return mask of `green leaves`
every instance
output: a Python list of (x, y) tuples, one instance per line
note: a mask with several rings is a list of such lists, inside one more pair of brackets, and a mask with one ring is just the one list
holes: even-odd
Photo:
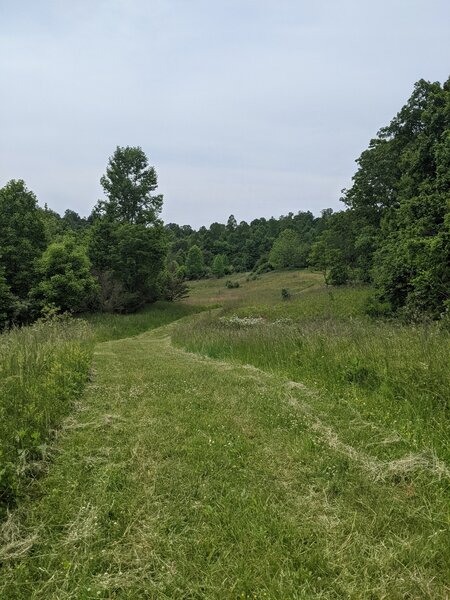
[(193, 245), (189, 250), (186, 261), (186, 265), (187, 277), (190, 279), (196, 279), (201, 277), (204, 275), (205, 269), (203, 254), (201, 250), (198, 245)]
[(44, 224), (38, 207), (35, 195), (25, 187), (25, 183), (21, 180), (12, 180), (0, 190), (0, 265), (4, 270), (6, 281), (12, 293), (20, 298), (25, 298), (36, 279), (35, 261), (41, 254), (45, 247), (47, 242)]
[(97, 206), (97, 213), (113, 221), (126, 223), (147, 225), (155, 223), (162, 209), (163, 195), (152, 196), (151, 192), (157, 188), (157, 176), (154, 167), (149, 166), (147, 157), (140, 147), (118, 147), (109, 161), (106, 173), (100, 180), (102, 186), (107, 197), (107, 201), (100, 201)]
[(307, 265), (307, 257), (310, 249), (308, 244), (303, 243), (298, 233), (291, 229), (284, 229), (279, 235), (273, 244), (272, 248), (269, 255), (269, 261), (275, 268), (304, 267)]
[(156, 301), (158, 294), (158, 278), (162, 270), (167, 250), (165, 233), (158, 218), (162, 205), (163, 195), (154, 196), (150, 193), (157, 188), (157, 178), (155, 169), (149, 166), (145, 153), (138, 147), (118, 147), (109, 161), (106, 173), (101, 179), (101, 184), (107, 197), (105, 201), (99, 201), (94, 212), (96, 219), (92, 228), (89, 244), (89, 253), (95, 271), (99, 279), (101, 288), (100, 299), (102, 309), (123, 312), (132, 312), (147, 302)]
[(80, 312), (93, 304), (97, 285), (90, 271), (90, 262), (85, 248), (79, 245), (71, 235), (67, 235), (60, 241), (51, 243), (37, 263), (37, 269), (40, 276), (40, 281), (31, 292), (32, 296), (40, 302), (41, 306), (54, 305), (63, 311)]

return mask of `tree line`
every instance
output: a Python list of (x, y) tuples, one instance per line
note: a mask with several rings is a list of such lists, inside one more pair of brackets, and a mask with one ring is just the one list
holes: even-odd
[(0, 192), (0, 323), (26, 324), (47, 312), (68, 311), (76, 313), (101, 310), (116, 312), (131, 312), (158, 298), (174, 299), (186, 294), (186, 286), (167, 265), (168, 238), (160, 216), (163, 197), (153, 193), (157, 187), (157, 175), (140, 147), (118, 147), (109, 161), (105, 175), (100, 179), (106, 198), (98, 202), (89, 218), (83, 218), (69, 209), (62, 217), (47, 207), (39, 207), (35, 196), (22, 181), (10, 181)]
[(252, 271), (256, 275), (272, 269), (308, 267), (321, 270), (328, 284), (373, 283), (375, 291), (367, 310), (374, 315), (428, 315), (436, 319), (449, 309), (450, 271), (450, 79), (443, 84), (419, 80), (406, 104), (388, 125), (382, 128), (357, 160), (358, 167), (350, 188), (343, 191), (344, 210), (337, 212), (325, 208), (317, 218), (310, 212), (290, 213), (282, 217), (238, 222), (232, 214), (225, 223), (215, 223), (197, 230), (188, 225), (163, 224), (160, 217), (164, 197), (157, 193), (157, 174), (140, 147), (118, 147), (110, 159), (101, 183), (105, 197), (97, 203), (89, 218), (83, 218), (70, 209), (61, 216), (47, 207), (41, 208), (35, 196), (21, 180), (12, 180), (0, 190), (0, 324), (23, 324), (51, 311), (95, 311), (130, 312), (159, 298), (174, 300), (187, 294), (186, 280)]
[[(326, 208), (317, 219), (309, 212), (291, 213), (278, 219), (257, 219), (249, 223), (238, 223), (231, 215), (226, 224), (213, 223), (209, 229), (202, 227), (196, 232), (188, 226), (167, 225), (173, 237), (172, 252), (175, 260), (186, 267), (186, 276), (194, 278), (217, 270), (217, 255), (221, 255), (219, 271), (223, 262), (225, 269), (263, 271), (271, 268), (312, 267), (323, 271), (327, 284), (372, 283), (376, 290), (366, 310), (373, 315), (402, 315), (408, 318), (426, 315), (436, 318), (449, 311), (450, 283), (450, 78), (443, 84), (421, 80), (415, 84), (411, 97), (389, 124), (382, 128), (357, 160), (358, 167), (349, 189), (343, 191), (342, 201), (346, 208), (338, 213)], [(195, 268), (191, 266), (193, 256)]]

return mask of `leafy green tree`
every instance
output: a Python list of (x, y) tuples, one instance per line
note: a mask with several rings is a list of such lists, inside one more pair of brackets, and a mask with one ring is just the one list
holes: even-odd
[(6, 281), (4, 273), (4, 269), (0, 268), (0, 328), (4, 327), (8, 323), (11, 313), (14, 298)]
[(450, 197), (440, 194), (435, 194), (428, 196), (419, 196), (407, 201), (403, 201), (386, 227), (388, 231), (384, 234), (382, 243), (374, 258), (374, 278), (380, 299), (389, 303), (394, 312), (404, 308), (411, 317), (425, 312), (434, 317), (439, 317), (444, 310), (450, 289)]
[(189, 250), (187, 255), (186, 262), (186, 270), (188, 279), (198, 279), (202, 277), (205, 272), (205, 268), (203, 255), (202, 251), (198, 245), (193, 245)]
[(307, 265), (307, 258), (309, 250), (309, 246), (302, 243), (299, 235), (291, 229), (286, 229), (282, 231), (274, 242), (269, 255), (269, 262), (276, 268), (284, 268), (303, 267)]
[(97, 287), (95, 280), (90, 271), (91, 266), (85, 248), (77, 243), (74, 237), (67, 235), (60, 241), (51, 243), (37, 262), (37, 268), (41, 279), (32, 290), (31, 294), (42, 306), (53, 305), (62, 311), (81, 312), (94, 304)]
[(108, 200), (99, 202), (96, 208), (97, 214), (107, 216), (109, 220), (114, 222), (144, 225), (155, 224), (162, 207), (163, 195), (151, 195), (157, 187), (157, 176), (154, 167), (150, 166), (147, 158), (141, 147), (117, 147), (109, 161), (106, 173), (100, 181)]
[(160, 273), (159, 282), (161, 297), (166, 300), (171, 302), (185, 298), (189, 295), (189, 289), (184, 277), (180, 268), (176, 261), (171, 261), (167, 266), (165, 270)]
[(225, 263), (223, 255), (220, 254), (215, 256), (213, 261), (212, 268), (212, 273), (218, 278), (220, 278), (224, 276), (225, 272)]
[(355, 213), (350, 210), (327, 214), (325, 226), (317, 240), (312, 246), (309, 261), (310, 265), (317, 268), (323, 272), (327, 284), (336, 285), (341, 285), (347, 282), (350, 278), (354, 279), (357, 266), (359, 265), (355, 244), (355, 237), (358, 225)]
[(369, 257), (361, 269), (373, 275), (378, 291), (377, 296), (381, 302), (388, 302), (393, 311), (405, 311), (411, 315), (425, 312), (436, 317), (443, 311), (450, 286), (448, 232), (450, 185), (450, 79), (442, 85), (421, 80), (416, 83), (411, 97), (388, 126), (383, 128), (358, 161), (359, 166), (352, 188), (344, 193), (344, 200), (356, 216), (359, 225), (357, 234), (353, 237), (355, 249), (361, 254), (362, 247)]
[(421, 80), (415, 84), (412, 95), (387, 127), (382, 128), (358, 160), (358, 167), (351, 189), (344, 191), (343, 200), (350, 208), (355, 226), (351, 236), (342, 236), (354, 250), (352, 258), (345, 255), (349, 269), (355, 268), (357, 279), (366, 280), (372, 276), (377, 286), (379, 301), (388, 303), (394, 311), (405, 310), (412, 314), (425, 312), (437, 317), (443, 309), (449, 286), (449, 265), (447, 216), (449, 211), (450, 179), (450, 79), (442, 85)]
[(61, 219), (62, 224), (66, 230), (77, 232), (82, 230), (88, 227), (89, 223), (88, 219), (80, 216), (78, 213), (68, 208)]
[(55, 240), (56, 238), (64, 233), (64, 226), (62, 220), (60, 216), (57, 212), (52, 210), (48, 208), (47, 204), (44, 204), (44, 208), (38, 208), (39, 213), (42, 220), (44, 224), (47, 243)]
[(158, 295), (158, 278), (164, 267), (164, 260), (167, 253), (166, 233), (158, 217), (162, 204), (162, 196), (154, 196), (150, 193), (157, 188), (156, 172), (153, 167), (149, 167), (147, 158), (140, 148), (118, 147), (109, 162), (106, 175), (100, 179), (108, 199), (98, 202), (93, 214), (94, 222), (90, 232), (89, 253), (95, 273), (99, 280), (101, 288), (100, 296), (103, 309), (124, 312), (134, 311), (145, 303), (155, 301)]
[(146, 303), (156, 301), (158, 294), (158, 276), (163, 269), (167, 250), (164, 233), (162, 226), (148, 227), (141, 225), (136, 225), (124, 223), (118, 226), (114, 233), (115, 243), (111, 258), (111, 265), (115, 276), (123, 285), (129, 296), (126, 310), (135, 310)]
[(45, 227), (35, 195), (25, 187), (25, 183), (21, 180), (12, 180), (0, 190), (0, 265), (4, 270), (6, 281), (12, 293), (19, 298), (25, 298), (36, 279), (35, 261), (41, 255), (47, 244)]

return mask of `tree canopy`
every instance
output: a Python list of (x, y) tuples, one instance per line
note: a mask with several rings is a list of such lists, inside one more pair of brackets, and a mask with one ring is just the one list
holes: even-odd
[(163, 195), (151, 195), (157, 188), (157, 176), (154, 167), (150, 166), (147, 158), (141, 147), (122, 147), (118, 146), (109, 161), (105, 175), (102, 176), (100, 181), (107, 199), (99, 201), (96, 209), (97, 213), (115, 222), (143, 225), (155, 224), (161, 211), (163, 200)]

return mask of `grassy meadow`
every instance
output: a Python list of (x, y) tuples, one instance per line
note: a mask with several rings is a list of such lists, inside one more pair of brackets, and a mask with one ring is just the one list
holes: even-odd
[(98, 342), (132, 336), (152, 328), (161, 326), (183, 316), (196, 312), (198, 308), (159, 302), (132, 315), (95, 314), (83, 319), (74, 319), (63, 317), (39, 322), (31, 326), (0, 334), (0, 520), (7, 508), (15, 505), (18, 499), (30, 491), (34, 480), (46, 469), (51, 448), (49, 442), (62, 421), (73, 409), (74, 402), (81, 394), (89, 377), (94, 346)]
[[(190, 351), (199, 352), (210, 357), (240, 361), (309, 385), (318, 390), (326, 398), (327, 410), (334, 412), (337, 402), (345, 408), (345, 420), (355, 410), (371, 423), (391, 427), (402, 440), (416, 450), (423, 448), (445, 459), (450, 460), (450, 336), (447, 330), (437, 324), (406, 325), (393, 321), (375, 321), (365, 316), (364, 307), (371, 290), (367, 287), (326, 288), (319, 274), (286, 271), (267, 273), (260, 280), (247, 282), (245, 277), (239, 277), (240, 287), (236, 289), (220, 289), (218, 281), (198, 282), (193, 285), (190, 302), (208, 305), (223, 297), (221, 313), (205, 313), (200, 319), (180, 325), (174, 333), (173, 340)], [(291, 296), (289, 300), (281, 300), (281, 288), (289, 289)], [(384, 452), (395, 452), (398, 443), (384, 447)]]
[[(262, 275), (258, 280), (239, 275), (240, 288), (226, 289), (225, 279), (192, 282), (190, 297), (178, 305), (158, 304), (132, 316), (99, 315), (64, 325), (92, 359), (89, 382), (75, 404), (67, 398), (46, 476), (35, 480), (33, 498), (22, 500), (0, 525), (0, 598), (7, 600), (92, 600), (96, 598), (134, 600), (232, 600), (443, 599), (450, 595), (449, 527), (450, 523), (448, 392), (449, 333), (436, 324), (410, 325), (370, 320), (363, 315), (369, 288), (325, 288), (319, 274), (289, 271)], [(21, 376), (20, 364), (44, 373), (46, 369), (32, 364), (39, 353), (37, 348), (26, 363), (17, 358), (14, 374)], [(290, 290), (290, 300), (281, 300), (282, 288)], [(32, 335), (31, 329), (6, 334), (13, 335)], [(84, 366), (83, 385), (89, 370)], [(57, 347), (56, 338), (47, 347)]]

